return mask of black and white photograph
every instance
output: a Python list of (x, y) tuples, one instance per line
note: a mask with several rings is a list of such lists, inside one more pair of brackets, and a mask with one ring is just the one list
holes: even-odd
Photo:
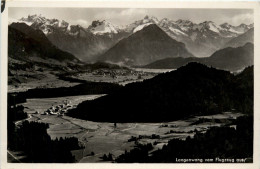
[(179, 163), (254, 163), (254, 116), (254, 61), (255, 52), (254, 33), (255, 21), (253, 8), (170, 8), (96, 7), (7, 7), (8, 17), (7, 33), (7, 105), (7, 134), (6, 155), (8, 164), (33, 163), (146, 163), (174, 164)]

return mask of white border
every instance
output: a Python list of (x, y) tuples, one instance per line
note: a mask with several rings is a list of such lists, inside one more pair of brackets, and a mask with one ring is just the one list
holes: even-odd
[[(154, 1), (150, 2), (146, 1), (119, 1), (121, 0), (113, 1), (102, 1), (98, 0), (97, 2), (91, 1), (56, 0), (55, 1), (47, 0), (44, 2), (41, 0), (28, 1), (18, 0), (7, 0), (5, 10), (2, 14), (1, 25), (1, 59), (0, 66), (1, 70), (0, 79), (1, 84), (0, 85), (0, 108), (1, 112), (0, 116), (1, 134), (1, 154), (1, 169), (30, 169), (63, 168), (61, 169), (69, 168), (73, 169), (88, 168), (94, 169), (101, 168), (130, 169), (134, 168), (143, 169), (143, 168), (148, 169), (161, 168), (165, 169), (180, 168), (185, 168), (201, 169), (208, 168), (215, 169), (219, 168), (226, 169), (236, 168), (251, 169), (260, 169), (260, 132), (259, 128), (260, 118), (259, 114), (260, 106), (257, 101), (260, 101), (260, 90), (259, 86), (260, 80), (259, 76), (260, 72), (260, 55), (260, 50), (259, 46), (260, 42), (260, 2), (225, 2), (221, 1), (209, 2), (194, 1), (190, 2), (177, 1), (159, 2)], [(7, 106), (7, 49), (8, 7), (71, 7), (84, 8), (88, 7), (121, 8), (228, 8), (226, 9), (235, 8), (254, 9), (254, 27), (255, 32), (254, 37), (255, 42), (254, 55), (254, 81), (255, 79), (254, 88), (254, 152), (253, 156), (254, 164), (183, 164), (185, 163), (177, 164), (108, 164), (88, 163), (58, 164), (23, 164), (7, 163), (7, 113), (6, 115)]]

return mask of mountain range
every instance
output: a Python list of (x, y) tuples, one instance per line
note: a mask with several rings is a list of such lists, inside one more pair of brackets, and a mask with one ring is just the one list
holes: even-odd
[[(98, 20), (94, 21), (86, 28), (79, 25), (72, 25), (65, 21), (56, 19), (48, 19), (40, 15), (29, 15), (28, 17), (24, 17), (14, 22), (24, 22), (36, 30), (42, 30), (47, 37), (54, 45), (63, 50), (71, 53), (83, 61), (94, 62), (98, 60), (100, 56), (106, 53), (111, 48), (123, 39), (126, 38), (150, 25), (155, 24), (169, 36), (175, 40), (184, 43), (188, 51), (197, 57), (208, 57), (218, 50), (229, 46), (234, 47), (238, 46), (232, 46), (232, 38), (238, 38), (244, 41), (238, 43), (241, 47), (248, 42), (252, 42), (253, 37), (252, 33), (244, 34), (255, 26), (252, 24), (248, 25), (242, 24), (235, 26), (225, 23), (218, 25), (211, 21), (207, 21), (200, 23), (194, 23), (188, 20), (180, 20), (175, 21), (165, 18), (160, 20), (152, 16), (146, 16), (142, 19), (136, 21), (131, 24), (123, 26), (118, 26), (104, 20), (100, 21)], [(242, 36), (242, 38), (238, 37)]]
[(217, 51), (210, 56), (211, 57), (199, 58), (195, 57), (185, 58), (180, 57), (176, 58), (169, 58), (158, 60), (150, 64), (143, 66), (144, 68), (161, 69), (176, 69), (190, 62), (196, 62), (201, 63), (220, 69), (232, 71), (239, 71), (249, 66), (254, 65), (254, 46), (253, 44), (248, 42), (244, 46), (238, 47), (228, 47)]
[(232, 39), (225, 44), (226, 47), (237, 47), (242, 46), (246, 43), (251, 42), (249, 43), (254, 43), (254, 28), (252, 28), (250, 29), (246, 32)]
[(72, 54), (78, 58), (83, 61), (89, 62), (93, 62), (97, 61), (97, 56), (101, 54), (105, 51), (111, 47), (117, 42), (129, 34), (125, 32), (117, 32), (118, 29), (113, 27), (113, 25), (105, 21), (93, 21), (91, 25), (87, 29), (79, 25), (72, 25), (67, 22), (63, 20), (62, 21), (55, 19), (49, 19), (44, 17), (40, 15), (30, 15), (24, 19), (24, 17), (14, 22), (23, 22), (30, 26), (36, 30), (42, 30), (49, 40), (56, 46), (62, 50), (66, 51)]
[(214, 53), (217, 50), (221, 48), (226, 47), (225, 44), (232, 39), (244, 33), (254, 26), (253, 24), (249, 25), (242, 24), (238, 26), (233, 26), (229, 24), (225, 23), (220, 25), (218, 25), (211, 21), (207, 21), (197, 24), (194, 23), (188, 20), (182, 20), (172, 21), (168, 19), (164, 19), (159, 22), (159, 26), (171, 37), (177, 40), (186, 44), (188, 50), (196, 56), (199, 57), (207, 57)]

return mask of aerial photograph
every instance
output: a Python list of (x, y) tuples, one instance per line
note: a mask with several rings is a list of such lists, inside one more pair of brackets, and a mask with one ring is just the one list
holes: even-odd
[(128, 8), (58, 7), (8, 7), (8, 70), (7, 117), (7, 163), (14, 163), (253, 163), (254, 79), (254, 9), (206, 8)]

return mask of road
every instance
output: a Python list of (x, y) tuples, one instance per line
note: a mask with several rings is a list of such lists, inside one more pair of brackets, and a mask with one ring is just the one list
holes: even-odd
[(29, 117), (25, 119), (21, 120), (15, 122), (15, 126), (16, 125), (22, 122), (30, 119), (31, 118), (33, 117), (29, 114), (28, 115)]

